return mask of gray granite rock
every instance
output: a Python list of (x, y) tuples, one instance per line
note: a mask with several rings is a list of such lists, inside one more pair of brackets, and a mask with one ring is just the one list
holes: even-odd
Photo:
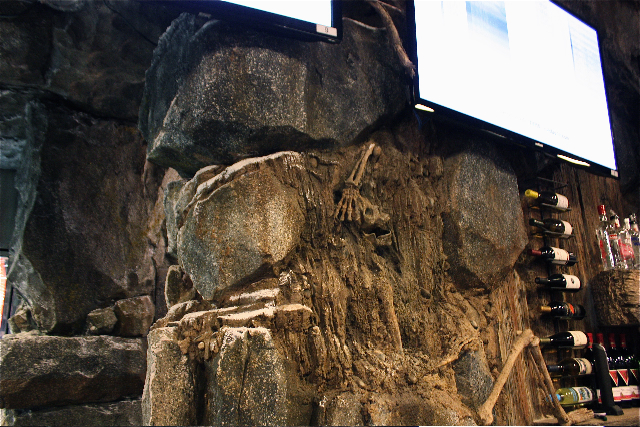
[(141, 401), (138, 399), (98, 404), (92, 404), (76, 405), (54, 408), (27, 410), (18, 410), (10, 409), (4, 410), (4, 421), (0, 418), (0, 425), (21, 426), (48, 426), (65, 425), (88, 426), (142, 426), (141, 409)]
[(155, 305), (148, 295), (136, 297), (117, 301), (114, 307), (115, 314), (118, 320), (116, 332), (117, 335), (130, 337), (141, 336), (146, 336), (153, 321), (155, 309)]
[(187, 301), (195, 299), (196, 293), (193, 284), (184, 271), (179, 265), (173, 265), (168, 268), (167, 277), (165, 281), (165, 294), (166, 304), (169, 309), (173, 306)]
[(0, 408), (19, 409), (49, 406), (58, 406), (94, 402), (107, 402), (140, 395), (143, 389), (146, 367), (145, 348), (143, 340), (106, 336), (69, 337), (41, 336), (28, 334), (4, 335), (0, 343)]
[(453, 365), (457, 389), (458, 393), (465, 404), (471, 408), (477, 409), (484, 403), (491, 392), (494, 382), (483, 350), (477, 350), (475, 351), (466, 351), (461, 356)]
[(204, 22), (191, 15), (184, 14), (176, 20), (159, 41), (152, 64), (147, 73), (138, 127), (149, 142), (148, 159), (161, 165), (172, 167), (186, 174), (193, 174), (206, 165), (222, 163), (229, 164), (243, 158), (263, 155), (283, 150), (300, 150), (312, 146), (335, 147), (349, 145), (373, 126), (398, 114), (408, 103), (408, 92), (404, 74), (385, 30), (361, 25), (348, 19), (343, 19), (344, 39), (338, 44), (310, 43), (243, 28), (217, 21)]
[(118, 320), (113, 307), (108, 307), (103, 309), (97, 309), (90, 312), (87, 316), (87, 330), (89, 334), (96, 335), (110, 334), (114, 329)]
[(147, 337), (148, 342), (147, 361), (148, 366), (142, 401), (142, 425), (196, 425), (196, 390), (195, 363), (182, 353), (178, 344), (178, 337), (177, 328), (166, 327), (152, 330)]
[(263, 328), (226, 328), (220, 350), (212, 360), (204, 363), (207, 382), (207, 398), (204, 422), (209, 425), (283, 425), (287, 416), (286, 381), (283, 363), (269, 331)]
[(300, 154), (284, 152), (262, 158), (248, 159), (230, 167), (205, 183), (201, 184), (191, 202), (178, 236), (178, 252), (180, 261), (193, 282), (195, 288), (205, 299), (210, 300), (226, 289), (255, 280), (268, 273), (296, 247), (305, 222), (304, 200), (297, 190), (283, 183), (275, 171), (278, 167), (286, 169), (302, 166)]
[(499, 285), (505, 273), (511, 269), (528, 242), (523, 217), (516, 176), (506, 160), (501, 157), (494, 145), (477, 142), (469, 143), (465, 150), (445, 160), (445, 178), (448, 184), (449, 202), (443, 217), (444, 226), (443, 245), (451, 268), (450, 272), (457, 284), (461, 286), (482, 286), (491, 287)]

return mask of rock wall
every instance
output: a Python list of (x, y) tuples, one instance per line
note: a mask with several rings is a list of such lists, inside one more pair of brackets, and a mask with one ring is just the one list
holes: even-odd
[[(0, 4), (0, 46), (0, 167), (15, 171), (18, 201), (9, 280), (20, 303), (11, 314), (11, 333), (0, 341), (0, 424), (7, 425), (243, 424), (248, 425), (474, 424), (478, 406), (484, 402), (519, 330), (531, 327), (542, 337), (555, 329), (532, 309), (548, 297), (531, 284), (542, 268), (522, 252), (539, 244), (524, 224), (531, 213), (521, 197), (530, 177), (540, 175), (569, 183), (568, 196), (585, 214), (571, 213), (569, 220), (580, 233), (575, 243), (584, 280), (596, 274), (589, 236), (597, 219), (588, 209), (601, 200), (625, 214), (638, 209), (637, 150), (634, 101), (638, 99), (636, 45), (614, 29), (617, 17), (638, 16), (637, 4), (618, 1), (604, 10), (596, 1), (567, 5), (603, 31), (607, 88), (611, 97), (622, 183), (596, 177), (415, 112), (407, 107), (407, 82), (378, 15), (364, 2), (345, 6), (345, 39), (338, 45), (298, 42), (133, 1), (41, 1), (6, 1)], [(519, 359), (494, 412), (498, 424), (530, 424), (548, 411), (527, 358)], [(404, 27), (402, 9), (389, 9), (399, 29)], [(598, 328), (596, 318), (586, 320), (585, 329)], [(581, 294), (570, 299), (588, 305)]]

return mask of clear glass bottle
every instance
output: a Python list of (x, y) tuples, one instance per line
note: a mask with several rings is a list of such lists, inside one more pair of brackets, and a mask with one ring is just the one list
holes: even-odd
[(609, 222), (606, 215), (605, 205), (599, 205), (598, 210), (600, 217), (600, 222), (596, 230), (596, 235), (598, 240), (604, 271), (614, 269), (615, 263), (608, 233), (608, 228)]
[(621, 250), (621, 254), (625, 262), (626, 266), (630, 269), (635, 266), (635, 257), (632, 244), (630, 222), (629, 218), (624, 218), (622, 227), (619, 230), (618, 234), (620, 245)]
[(620, 240), (618, 234), (620, 227), (619, 217), (614, 211), (610, 211), (609, 222), (607, 226), (607, 232), (614, 261), (614, 268), (619, 269), (626, 269), (627, 265), (622, 255), (620, 244)]
[(630, 233), (632, 249), (633, 250), (635, 262), (633, 267), (636, 269), (640, 269), (640, 233), (636, 217), (636, 214), (631, 214), (629, 220), (630, 218)]

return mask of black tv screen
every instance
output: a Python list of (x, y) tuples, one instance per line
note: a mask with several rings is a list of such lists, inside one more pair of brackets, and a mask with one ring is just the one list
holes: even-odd
[(303, 1), (285, 0), (163, 0), (145, 0), (154, 3), (176, 7), (189, 12), (210, 14), (213, 18), (224, 19), (277, 32), (287, 35), (312, 40), (319, 40), (331, 42), (338, 42), (342, 35), (342, 20), (341, 5), (339, 1), (325, 0), (307, 0)]
[(414, 59), (417, 63), (417, 76), (415, 80), (416, 108), (456, 116), (499, 135), (542, 150), (601, 174), (618, 177), (597, 33), (594, 29), (551, 1), (430, 1), (416, 0), (409, 9), (410, 23), (415, 24)]

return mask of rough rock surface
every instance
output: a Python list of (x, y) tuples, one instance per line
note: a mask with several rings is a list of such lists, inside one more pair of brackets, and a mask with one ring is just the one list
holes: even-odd
[(408, 103), (406, 80), (385, 30), (361, 25), (349, 19), (343, 19), (344, 37), (340, 44), (309, 43), (245, 29), (239, 30), (232, 25), (217, 21), (202, 22), (192, 15), (182, 14), (161, 38), (151, 66), (147, 72), (139, 126), (146, 140), (150, 142), (148, 157), (152, 162), (172, 167), (190, 176), (208, 164), (231, 163), (243, 158), (263, 155), (286, 149), (299, 150), (310, 146), (336, 147), (350, 144), (373, 126), (399, 113)]
[(286, 398), (286, 380), (282, 361), (268, 330), (263, 328), (226, 328), (224, 332), (219, 352), (211, 361), (205, 362), (205, 373), (207, 377), (207, 396), (211, 396), (207, 402), (204, 423), (208, 425), (285, 425), (287, 411)]
[[(157, 281), (163, 281), (164, 275), (157, 278), (158, 270), (163, 264), (163, 259), (155, 261), (152, 247), (162, 251), (162, 218), (154, 218), (154, 209), (158, 202), (156, 194), (160, 178), (151, 174), (147, 183), (144, 174), (144, 147), (137, 131), (129, 125), (100, 119), (62, 108), (48, 111), (47, 118), (57, 125), (49, 126), (42, 152), (41, 173), (33, 210), (24, 230), (23, 255), (29, 260), (35, 271), (33, 280), (42, 282), (40, 286), (25, 285), (27, 296), (35, 310), (46, 312), (39, 321), (42, 329), (62, 334), (81, 331), (87, 313), (95, 309), (107, 306), (120, 299), (153, 292)], [(41, 289), (38, 295), (30, 296), (36, 289)], [(22, 290), (21, 282), (13, 282)]]
[(18, 334), (5, 336), (0, 342), (0, 407), (14, 409), (64, 405), (94, 402), (108, 402), (132, 396), (139, 396), (143, 389), (146, 366), (145, 347), (142, 339), (131, 339), (107, 336), (83, 337), (61, 337)]
[(169, 309), (173, 306), (187, 301), (195, 299), (196, 291), (190, 278), (179, 265), (171, 265), (168, 270), (165, 282), (165, 294), (166, 304)]
[[(295, 170), (302, 167), (302, 156), (291, 151), (262, 158), (250, 159), (237, 163), (199, 186), (196, 194), (190, 202), (185, 214), (184, 223), (178, 234), (178, 254), (181, 262), (197, 290), (208, 301), (224, 290), (245, 284), (268, 270), (272, 270), (294, 250), (299, 241), (305, 222), (304, 199), (289, 181), (288, 176), (295, 177)], [(275, 169), (282, 173), (276, 176)]]
[(177, 328), (171, 327), (154, 329), (147, 337), (148, 342), (147, 361), (148, 366), (142, 400), (142, 425), (196, 425), (196, 394), (194, 378), (195, 372), (195, 364), (191, 362), (187, 356), (182, 353), (177, 341)]
[(445, 163), (445, 167), (449, 188), (448, 208), (442, 217), (445, 227), (443, 235), (444, 246), (455, 282), (461, 286), (479, 286), (492, 287), (500, 283), (502, 278), (513, 266), (528, 242), (524, 222), (516, 176), (508, 162), (500, 157), (492, 145), (481, 143), (472, 143), (466, 150), (447, 159)]
[(110, 334), (114, 329), (118, 321), (118, 320), (113, 307), (106, 307), (108, 308), (94, 310), (87, 315), (87, 319), (88, 333), (94, 335)]
[(75, 405), (57, 408), (22, 410), (5, 409), (0, 415), (0, 425), (21, 426), (42, 426), (65, 425), (90, 426), (142, 426), (141, 409), (141, 399), (97, 404)]
[(120, 300), (115, 303), (114, 310), (116, 316), (118, 320), (116, 334), (120, 336), (131, 337), (146, 335), (154, 319), (155, 307), (153, 302), (148, 295)]

